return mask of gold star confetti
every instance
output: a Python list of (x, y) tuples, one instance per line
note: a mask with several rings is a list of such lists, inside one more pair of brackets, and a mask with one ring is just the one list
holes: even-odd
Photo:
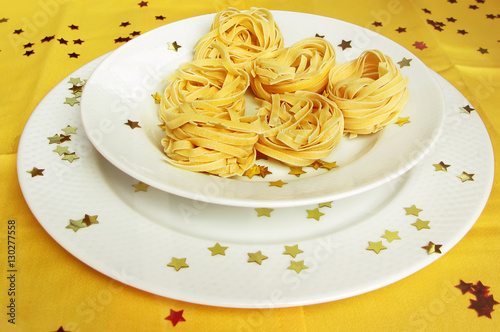
[(159, 127), (163, 130), (161, 131), (165, 131), (166, 125), (166, 123), (161, 123), (163, 124), (159, 124), (158, 127)]
[(32, 167), (34, 168), (30, 171), (27, 171), (27, 173), (31, 174), (31, 177), (39, 176), (43, 176), (43, 173), (44, 169), (39, 169), (35, 167)]
[(268, 182), (270, 183), (270, 186), (274, 186), (279, 187), (281, 188), (282, 186), (287, 184), (288, 183), (281, 181), (283, 180), (279, 180), (277, 181), (272, 181)]
[(71, 137), (72, 136), (68, 135), (61, 134), (60, 137), (60, 141), (61, 143), (67, 141), (71, 141)]
[(249, 259), (248, 258), (248, 263), (254, 262), (260, 265), (262, 264), (262, 261), (268, 259), (268, 257), (264, 255), (263, 255), (261, 251), (259, 251), (255, 253), (248, 253)]
[(141, 128), (141, 125), (140, 127), (139, 122), (136, 122), (129, 120), (128, 119), (126, 123), (123, 123), (128, 126), (132, 129), (139, 128)]
[(98, 216), (97, 215), (91, 216), (87, 214), (85, 214), (85, 216), (82, 221), (87, 227), (92, 226), (90, 225), (98, 224), (99, 222), (97, 219)]
[(473, 174), (466, 173), (465, 170), (461, 175), (457, 176), (462, 182), (462, 183), (468, 181), (474, 181), (473, 176), (475, 175)]
[(64, 228), (73, 230), (75, 232), (82, 228), (86, 228), (87, 226), (83, 223), (83, 219), (75, 220), (70, 219), (69, 222), (69, 224)]
[(316, 170), (323, 166), (324, 164), (325, 163), (321, 160), (317, 160), (315, 161), (310, 165), (309, 166), (309, 167), (313, 167)]
[(258, 214), (258, 217), (264, 216), (269, 217), (271, 217), (271, 212), (275, 209), (267, 208), (255, 208), (255, 212), (256, 210)]
[(461, 107), (460, 108), (461, 113), (465, 113), (469, 114), (473, 111), (476, 110), (469, 105), (465, 105), (467, 106)]
[(64, 157), (63, 155), (62, 160), (66, 160), (70, 162), (71, 164), (74, 160), (79, 159), (81, 158), (74, 153), (76, 152), (71, 152), (73, 153), (68, 153), (64, 154)]
[(251, 179), (254, 175), (256, 175), (260, 174), (260, 167), (258, 165), (254, 164), (253, 166), (248, 169), (244, 172), (244, 176), (246, 176)]
[(390, 243), (395, 240), (401, 240), (401, 239), (398, 234), (398, 231), (390, 232), (392, 231), (385, 230), (385, 234), (382, 236), (380, 237), (387, 239), (389, 243)]
[(442, 171), (447, 172), (447, 168), (451, 166), (446, 164), (442, 161), (438, 164), (433, 164), (433, 165), (435, 168), (436, 173), (438, 171)]
[(75, 127), (72, 127), (68, 125), (66, 128), (61, 129), (65, 134), (66, 135), (76, 134), (76, 130), (79, 128)]
[(222, 255), (225, 256), (225, 250), (229, 249), (227, 248), (229, 247), (224, 247), (219, 244), (219, 243), (216, 243), (213, 247), (209, 247), (208, 250), (210, 250), (212, 254), (212, 256), (218, 255)]
[(68, 147), (66, 146), (57, 145), (56, 149), (52, 150), (54, 152), (58, 153), (59, 155), (60, 156), (64, 154), (67, 154), (71, 152), (68, 151)]
[(283, 253), (283, 255), (289, 255), (294, 258), (299, 254), (304, 252), (298, 248), (298, 244), (297, 244), (293, 246), (286, 246), (285, 244), (285, 250)]
[(71, 90), (73, 94), (76, 94), (77, 92), (81, 92), (83, 88), (83, 86), (77, 85), (73, 85), (72, 87), (67, 90)]
[(410, 66), (410, 61), (411, 63), (412, 59), (406, 59), (404, 56), (403, 59), (401, 61), (397, 62), (400, 66), (400, 68), (402, 68), (406, 66)]
[(319, 203), (318, 206), (320, 208), (326, 207), (331, 208), (332, 201), (329, 202)]
[(300, 177), (301, 174), (305, 174), (306, 172), (302, 170), (302, 167), (294, 166), (290, 166), (290, 170), (292, 170), (287, 174), (298, 176), (296, 177)]
[(398, 117), (398, 120), (394, 123), (396, 124), (400, 126), (400, 127), (406, 124), (412, 122), (409, 119), (409, 117)]
[(273, 173), (269, 171), (267, 166), (259, 166), (260, 171), (259, 175), (263, 178), (264, 178), (268, 175)]
[(300, 261), (297, 262), (295, 261), (290, 261), (291, 264), (290, 265), (287, 269), (294, 270), (298, 275), (302, 270), (307, 269), (308, 269), (308, 267), (304, 265), (304, 260)]
[(370, 250), (374, 251), (376, 254), (380, 254), (378, 253), (382, 250), (384, 250), (388, 248), (382, 245), (382, 241), (374, 242), (368, 241), (369, 245), (366, 249), (366, 250)]
[(433, 253), (437, 253), (441, 254), (441, 250), (440, 249), (442, 246), (443, 245), (435, 244), (433, 242), (429, 241), (428, 245), (420, 247), (426, 250), (428, 255), (432, 254)]
[(186, 258), (182, 258), (178, 259), (179, 258), (172, 257), (172, 261), (166, 266), (175, 268), (176, 271), (178, 271), (182, 268), (189, 268), (189, 266), (190, 265), (186, 264)]
[(66, 97), (65, 100), (66, 101), (62, 104), (69, 104), (70, 106), (74, 106), (75, 104), (79, 104), (79, 100), (78, 102), (77, 97), (74, 97), (70, 98)]
[(82, 83), (82, 82), (81, 78), (77, 77), (79, 78), (69, 78), (71, 79), (67, 82), (73, 85), (77, 85), (81, 83)]
[(312, 210), (306, 210), (308, 214), (307, 219), (317, 219), (315, 220), (319, 221), (320, 217), (326, 214), (320, 212), (318, 208), (316, 208)]
[(408, 208), (404, 208), (406, 211), (406, 215), (413, 215), (418, 217), (419, 213), (424, 210), (418, 208), (414, 205), (412, 205), (412, 206)]
[(140, 191), (147, 192), (149, 185), (144, 183), (140, 181), (136, 184), (132, 185), (135, 189), (134, 192), (138, 192)]
[(176, 51), (175, 52), (179, 51), (177, 50), (183, 46), (178, 45), (176, 41), (172, 42), (174, 43), (168, 42), (169, 48), (167, 49), (172, 50)]
[(431, 222), (429, 221), (424, 221), (419, 218), (418, 218), (416, 222), (411, 224), (412, 225), (416, 227), (418, 231), (422, 230), (423, 229), (429, 229), (431, 228), (427, 225)]
[(324, 162), (322, 166), (321, 167), (321, 168), (325, 168), (329, 171), (334, 168), (338, 168), (339, 166), (337, 165), (335, 161), (333, 162)]
[(157, 93), (159, 92), (154, 92), (156, 93), (151, 95), (154, 99), (156, 104), (160, 104), (161, 100), (161, 96)]
[(61, 136), (60, 136), (57, 134), (51, 137), (47, 137), (48, 141), (49, 139), (49, 144), (60, 144), (61, 142)]

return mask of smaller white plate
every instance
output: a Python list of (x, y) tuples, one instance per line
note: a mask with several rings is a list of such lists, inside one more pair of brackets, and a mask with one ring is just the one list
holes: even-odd
[[(303, 168), (307, 173), (298, 177), (288, 174), (290, 169), (276, 162), (257, 160), (257, 164), (268, 166), (272, 174), (264, 178), (256, 177), (249, 179), (245, 177), (222, 178), (182, 170), (167, 163), (160, 142), (164, 134), (158, 126), (158, 107), (151, 95), (158, 91), (161, 95), (165, 85), (164, 79), (173, 73), (180, 63), (192, 61), (194, 43), (209, 30), (214, 15), (200, 16), (173, 23), (153, 30), (129, 42), (114, 52), (99, 65), (87, 82), (81, 100), (82, 118), (85, 130), (91, 142), (106, 159), (129, 175), (161, 190), (177, 195), (207, 202), (228, 205), (252, 207), (288, 207), (330, 201), (354, 195), (384, 184), (409, 170), (432, 148), (438, 136), (444, 120), (444, 103), (440, 88), (429, 70), (418, 58), (398, 44), (370, 30), (331, 18), (301, 13), (274, 11), (273, 15), (284, 36), (286, 47), (304, 38), (320, 34), (334, 45), (340, 44), (342, 40), (351, 41), (352, 47), (344, 50), (336, 46), (337, 63), (357, 58), (364, 50), (377, 49), (388, 55), (396, 62), (411, 58), (411, 65), (401, 68), (403, 74), (409, 77), (410, 98), (400, 116), (409, 117), (410, 123), (402, 126), (390, 125), (379, 133), (350, 140), (345, 138), (325, 161), (335, 161), (339, 167), (329, 171), (325, 169)], [(137, 120), (141, 128), (132, 129), (124, 123)], [(288, 183), (282, 187), (270, 186), (269, 182), (280, 180)], [(181, 46), (177, 52), (168, 48), (174, 42)]]

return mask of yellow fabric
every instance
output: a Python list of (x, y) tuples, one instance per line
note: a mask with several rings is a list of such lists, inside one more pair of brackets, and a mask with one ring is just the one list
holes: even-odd
[[(25, 202), (17, 180), (16, 156), (19, 139), (28, 117), (45, 94), (63, 78), (89, 61), (121, 45), (112, 41), (116, 38), (128, 36), (134, 30), (145, 32), (161, 25), (181, 19), (222, 10), (230, 6), (245, 10), (252, 6), (304, 12), (329, 16), (375, 30), (408, 48), (449, 81), (463, 93), (483, 119), (493, 142), (497, 161), (499, 156), (500, 98), (500, 18), (488, 19), (487, 14), (499, 14), (498, 1), (487, 0), (483, 3), (462, 0), (452, 3), (442, 0), (350, 0), (286, 0), (254, 1), (236, 0), (148, 1), (147, 6), (139, 7), (140, 0), (18, 0), (1, 3), (0, 18), (9, 18), (0, 24), (0, 196), (0, 281), (0, 331), (55, 331), (62, 325), (65, 331), (231, 331), (489, 331), (500, 330), (499, 304), (491, 319), (477, 316), (454, 285), (461, 279), (470, 282), (482, 281), (496, 298), (500, 300), (500, 227), (499, 223), (500, 179), (497, 165), (494, 187), (485, 210), (466, 237), (448, 253), (426, 268), (396, 283), (366, 294), (334, 302), (302, 307), (261, 310), (249, 310), (208, 307), (159, 297), (124, 285), (105, 276), (82, 263), (57, 244), (36, 221)], [(6, 239), (7, 223), (13, 218), (17, 223), (17, 325), (7, 324), (7, 282), (4, 264), (7, 260)], [(171, 310), (184, 310), (185, 321), (174, 326), (165, 320)], [(68, 45), (62, 45), (55, 40), (41, 44), (41, 39), (51, 35), (68, 40)], [(23, 45), (33, 41), (35, 54), (25, 57)], [(443, 21), (446, 25), (442, 31), (438, 31), (426, 20)], [(427, 48), (419, 51), (412, 44), (425, 41)], [(79, 38), (85, 41), (81, 46), (72, 42)], [(69, 58), (68, 53), (82, 54), (77, 58)], [(71, 24), (79, 25), (79, 30), (69, 30)], [(125, 21), (132, 23), (130, 27), (119, 27)], [(397, 33), (398, 27), (405, 27), (407, 32)], [(158, 15), (166, 16), (164, 21), (154, 19)], [(17, 35), (12, 32), (22, 28), (24, 33)], [(481, 54), (479, 48), (487, 49), (489, 53)], [(378, 27), (372, 25), (376, 21), (383, 24)], [(451, 17), (457, 20), (453, 23), (446, 20)], [(459, 29), (468, 33), (461, 35)]]

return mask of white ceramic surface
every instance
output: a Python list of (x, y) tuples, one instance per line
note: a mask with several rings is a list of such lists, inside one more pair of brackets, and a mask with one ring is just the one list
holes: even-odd
[[(246, 177), (220, 178), (179, 169), (167, 163), (160, 142), (164, 134), (158, 126), (159, 122), (157, 115), (158, 107), (151, 95), (158, 91), (161, 95), (165, 85), (164, 79), (172, 74), (180, 63), (192, 61), (194, 43), (209, 30), (214, 15), (208, 15), (187, 19), (157, 28), (134, 39), (113, 52), (91, 75), (84, 90), (81, 103), (83, 123), (89, 139), (101, 154), (113, 164), (131, 176), (159, 189), (181, 196), (213, 203), (237, 206), (256, 207), (265, 205), (269, 207), (284, 207), (310, 204), (352, 196), (390, 181), (413, 167), (434, 145), (441, 129), (444, 117), (444, 103), (439, 87), (432, 74), (417, 57), (396, 43), (370, 30), (331, 18), (301, 13), (274, 11), (274, 16), (283, 34), (286, 47), (302, 39), (320, 34), (334, 45), (338, 63), (357, 58), (364, 50), (379, 49), (398, 63), (404, 58), (411, 59), (410, 66), (401, 67), (401, 72), (409, 77), (410, 98), (400, 117), (410, 117), (411, 124), (402, 126), (392, 124), (380, 133), (350, 140), (344, 137), (339, 145), (325, 161), (336, 161), (339, 167), (331, 170), (304, 168), (307, 173), (298, 178), (287, 173), (291, 170), (278, 162), (257, 160), (258, 164), (268, 166), (272, 174), (264, 178), (254, 177), (250, 180)], [(133, 130), (124, 124), (129, 120), (138, 121), (141, 127)], [(270, 186), (268, 182), (280, 180), (289, 183), (281, 188)], [(351, 41), (352, 48), (342, 49), (338, 46), (343, 40)], [(169, 49), (169, 44), (175, 41), (182, 46), (177, 52)], [(255, 102), (249, 97), (247, 104), (247, 111), (255, 110)]]
[[(134, 184), (139, 182), (116, 168), (96, 151), (83, 130), (78, 105), (72, 107), (63, 103), (69, 95), (69, 77), (87, 78), (103, 57), (80, 68), (50, 91), (33, 112), (21, 137), (18, 154), (18, 171), (21, 188), (28, 204), (38, 221), (59, 244), (78, 259), (106, 275), (134, 287), (159, 295), (184, 301), (217, 306), (248, 308), (271, 308), (312, 304), (336, 300), (364, 293), (397, 281), (423, 268), (450, 250), (475, 223), (486, 203), (493, 183), (494, 165), (492, 146), (487, 132), (477, 112), (464, 113), (459, 109), (469, 103), (456, 89), (436, 74), (447, 102), (445, 126), (436, 146), (413, 169), (394, 180), (367, 192), (333, 202), (330, 208), (322, 207), (319, 221), (308, 218), (307, 210), (314, 210), (318, 205), (274, 209), (268, 217), (257, 217), (256, 209), (218, 205), (184, 198), (149, 187), (146, 192), (135, 192)], [(70, 163), (54, 152), (55, 144), (49, 144), (47, 139), (68, 125), (79, 128), (64, 145), (81, 157)], [(98, 224), (74, 232), (66, 227), (71, 219), (82, 219), (85, 214), (98, 216)], [(417, 230), (412, 224), (418, 220), (416, 216), (406, 214), (405, 208), (414, 205), (421, 209), (418, 219), (429, 222), (430, 229)], [(269, 258), (260, 265), (248, 262), (248, 254), (260, 251)], [(422, 247), (430, 241), (441, 245), (442, 254), (428, 254)], [(185, 258), (189, 267), (178, 270), (167, 266), (173, 258)], [(295, 258), (283, 254), (285, 246), (297, 245), (303, 252)], [(368, 241), (381, 242), (387, 248), (378, 254), (367, 249)], [(212, 256), (208, 249), (218, 243), (226, 247), (225, 256)], [(302, 261), (309, 268), (298, 273), (288, 269), (292, 261)], [(386, 230), (397, 232), (401, 239), (390, 243), (382, 237)], [(458, 177), (463, 172), (474, 174), (473, 181), (462, 182)], [(28, 172), (34, 167), (44, 169), (43, 176), (32, 177)], [(437, 171), (433, 165), (442, 162), (449, 165), (447, 172)]]

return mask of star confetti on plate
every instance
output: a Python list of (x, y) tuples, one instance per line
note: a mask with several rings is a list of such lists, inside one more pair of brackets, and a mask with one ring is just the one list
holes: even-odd
[(136, 184), (131, 185), (134, 187), (134, 192), (138, 192), (140, 191), (147, 192), (149, 185), (144, 183), (140, 181)]
[(171, 262), (166, 266), (174, 268), (177, 272), (178, 271), (183, 268), (189, 268), (189, 266), (190, 265), (186, 264), (186, 258), (182, 258), (178, 259), (179, 258), (172, 257), (172, 258)]
[(246, 262), (250, 263), (253, 262), (258, 264), (261, 265), (263, 260), (265, 260), (269, 258), (261, 253), (260, 249), (258, 252), (252, 253), (247, 253), (249, 257), (248, 261)]
[(418, 231), (422, 230), (423, 229), (429, 229), (431, 228), (427, 225), (431, 222), (429, 221), (424, 221), (419, 218), (418, 217), (416, 222), (411, 224), (412, 225), (416, 227)]
[(286, 269), (294, 270), (298, 275), (302, 270), (307, 269), (308, 269), (308, 267), (304, 265), (304, 260), (300, 261), (290, 261), (290, 266)]
[(469, 105), (465, 105), (467, 106), (461, 107), (460, 108), (461, 113), (465, 113), (469, 114), (473, 111), (476, 110)]
[(294, 258), (299, 254), (304, 252), (298, 248), (298, 244), (297, 244), (293, 246), (286, 246), (285, 244), (285, 250), (283, 253), (283, 255), (289, 255)]
[(398, 231), (390, 232), (392, 231), (385, 230), (385, 234), (380, 237), (387, 239), (388, 242), (390, 243), (395, 240), (401, 240), (401, 239), (398, 234)]
[(410, 65), (410, 61), (411, 63), (412, 59), (406, 59), (404, 56), (403, 59), (401, 61), (397, 62), (400, 66), (400, 68), (407, 67), (407, 66), (409, 67)]
[(271, 212), (275, 210), (274, 209), (268, 208), (255, 208), (255, 211), (259, 214), (256, 216), (260, 217), (262, 216), (271, 217)]
[(312, 210), (306, 210), (308, 214), (307, 219), (314, 219), (318, 221), (319, 221), (321, 216), (326, 215), (318, 210), (320, 209), (318, 208), (316, 208)]
[(441, 162), (437, 164), (433, 164), (434, 167), (436, 172), (439, 171), (447, 172), (448, 167), (450, 167), (450, 165), (445, 164), (442, 160)]
[(32, 175), (30, 176), (32, 177), (41, 176), (45, 175), (43, 173), (44, 169), (39, 169), (35, 167), (33, 167), (33, 169), (29, 171), (26, 172)]
[(212, 254), (212, 256), (219, 255), (225, 256), (225, 251), (229, 248), (227, 247), (222, 246), (218, 243), (216, 243), (213, 247), (209, 247), (208, 250), (210, 250)]
[(135, 121), (127, 120), (126, 124), (125, 122), (124, 124), (128, 126), (132, 129), (139, 128), (141, 128), (141, 125), (140, 127), (139, 122)]
[(443, 246), (439, 244), (435, 244), (431, 241), (429, 241), (429, 243), (425, 246), (420, 247), (428, 252), (426, 253), (429, 255), (436, 253), (441, 254), (441, 250), (439, 249)]
[(342, 48), (342, 50), (344, 50), (348, 48), (352, 48), (351, 43), (353, 41), (348, 41), (342, 40), (342, 41), (338, 46)]
[(476, 174), (470, 174), (464, 171), (461, 175), (457, 176), (462, 182), (463, 183), (469, 181), (474, 181), (473, 176)]
[(414, 205), (412, 205), (412, 206), (408, 208), (404, 208), (406, 211), (406, 215), (413, 215), (418, 217), (419, 213), (424, 210), (418, 208)]
[(165, 320), (167, 320), (171, 321), (173, 326), (176, 326), (179, 322), (186, 321), (184, 317), (183, 316), (183, 311), (185, 310), (176, 311), (172, 309), (170, 309), (170, 315), (165, 318)]
[(369, 245), (366, 249), (366, 250), (370, 250), (376, 252), (374, 253), (379, 254), (380, 251), (387, 249), (382, 243), (382, 241), (374, 242), (368, 241)]
[(174, 43), (168, 42), (168, 44), (169, 48), (167, 49), (177, 52), (179, 48), (183, 47), (181, 46), (177, 43), (177, 41), (172, 42)]
[(318, 206), (320, 208), (326, 207), (331, 208), (332, 206), (331, 204), (334, 202), (332, 201), (329, 202), (319, 203)]

